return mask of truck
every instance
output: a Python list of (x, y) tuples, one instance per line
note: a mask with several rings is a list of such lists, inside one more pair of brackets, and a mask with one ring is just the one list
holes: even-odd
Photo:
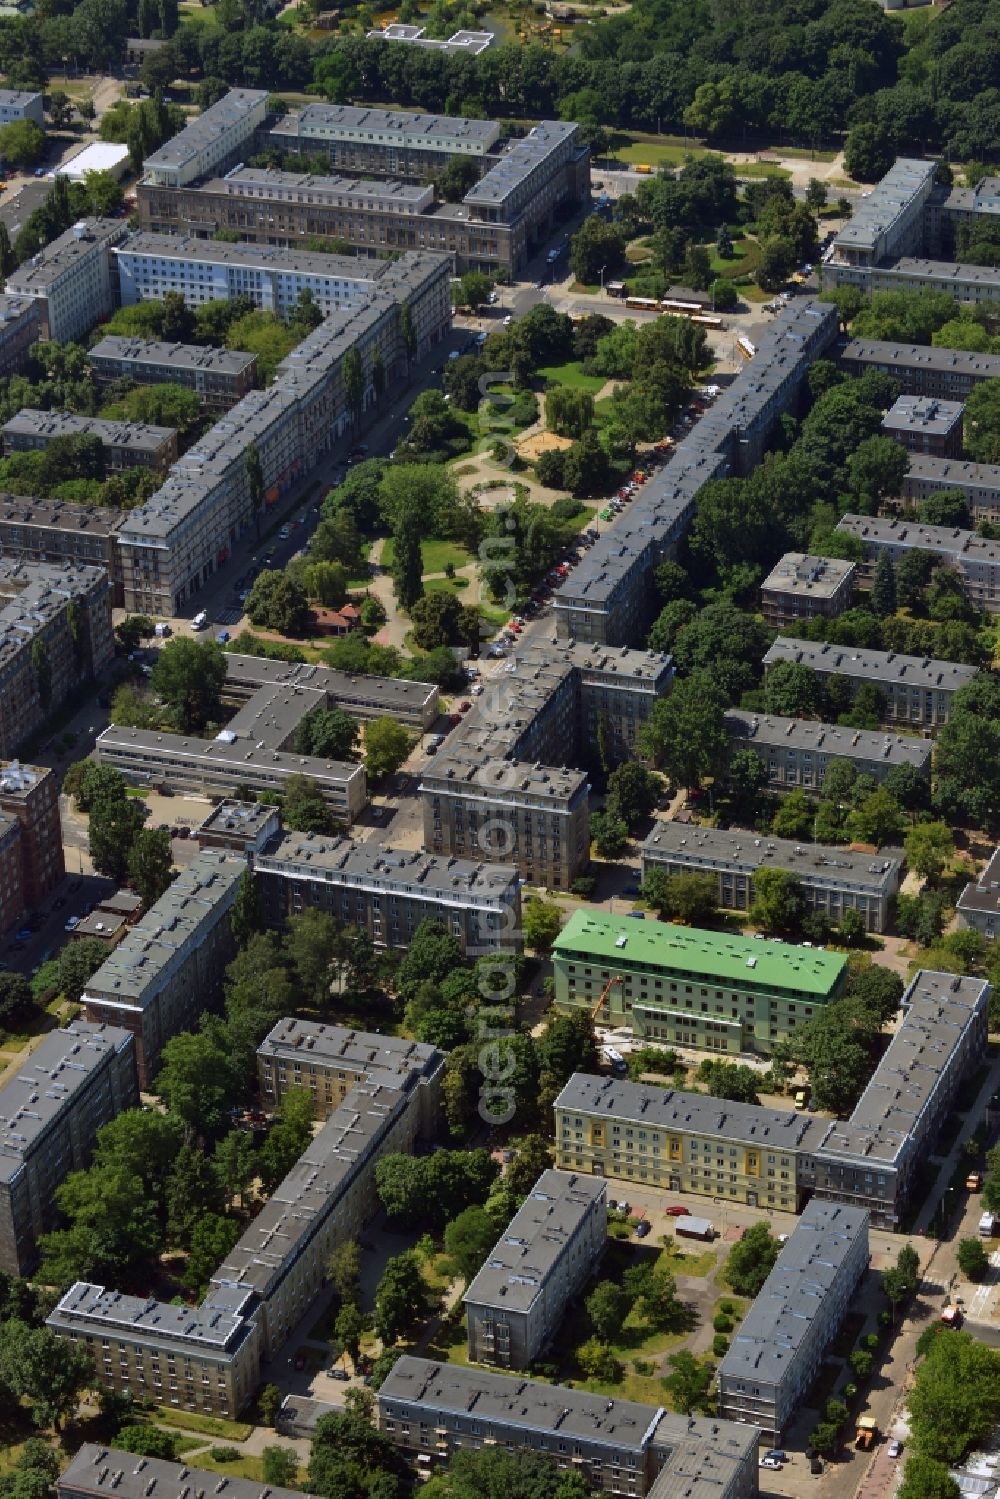
[(986, 1238), (990, 1238), (994, 1237), (996, 1228), (996, 1220), (994, 1216), (991, 1212), (984, 1212), (979, 1220), (978, 1231), (980, 1237)]
[(867, 1451), (871, 1449), (877, 1440), (878, 1430), (875, 1419), (870, 1416), (862, 1416), (857, 1419), (855, 1438), (855, 1448)]
[(676, 1218), (676, 1227), (675, 1232), (677, 1237), (693, 1238), (705, 1241), (710, 1241), (714, 1239), (715, 1233), (714, 1227), (710, 1220), (690, 1215)]

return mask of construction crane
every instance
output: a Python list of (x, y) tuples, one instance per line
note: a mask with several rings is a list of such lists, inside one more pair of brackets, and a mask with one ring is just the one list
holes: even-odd
[(600, 1012), (607, 1002), (612, 988), (617, 984), (624, 985), (624, 978), (620, 975), (616, 975), (609, 978), (592, 1012), (592, 1024), (595, 1023)]

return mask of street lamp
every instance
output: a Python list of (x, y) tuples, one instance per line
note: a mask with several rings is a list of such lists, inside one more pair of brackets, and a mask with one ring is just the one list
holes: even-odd
[(606, 264), (601, 267), (599, 272), (600, 280), (600, 287), (601, 293), (603, 296), (604, 286), (604, 276), (606, 269)]

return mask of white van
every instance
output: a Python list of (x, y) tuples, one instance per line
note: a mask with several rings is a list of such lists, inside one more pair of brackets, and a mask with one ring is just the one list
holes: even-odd
[(156, 623), (154, 630), (156, 638), (164, 639), (169, 637), (172, 633), (171, 626), (167, 622)]
[(207, 627), (208, 621), (207, 612), (203, 610), (198, 612), (194, 617), (192, 621), (192, 630), (199, 631)]

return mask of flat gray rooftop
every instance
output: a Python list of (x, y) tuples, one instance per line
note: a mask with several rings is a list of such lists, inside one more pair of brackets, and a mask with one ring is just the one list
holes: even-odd
[(222, 1358), (232, 1354), (253, 1332), (252, 1324), (239, 1314), (177, 1305), (149, 1298), (121, 1293), (96, 1284), (78, 1281), (63, 1295), (46, 1321), (46, 1325), (57, 1330), (89, 1331), (96, 1336), (116, 1335), (124, 1340), (139, 1334), (145, 1346), (184, 1348), (193, 1356), (216, 1356)]
[(464, 195), (463, 203), (471, 207), (494, 207), (503, 203), (549, 157), (578, 135), (579, 127), (573, 122), (543, 121), (533, 127), (526, 136), (510, 143), (505, 153), (475, 185)]
[(0, 558), (0, 666), (26, 648), (45, 627), (65, 609), (70, 599), (86, 599), (102, 587), (109, 588), (106, 571), (101, 567), (72, 563), (46, 563)]
[(155, 1001), (163, 973), (181, 951), (211, 930), (227, 908), (246, 867), (242, 857), (216, 850), (201, 850), (190, 864), (184, 868), (163, 896), (155, 903), (87, 982), (84, 994), (140, 1009)]
[(132, 362), (139, 366), (165, 367), (225, 375), (239, 376), (256, 365), (256, 355), (242, 351), (112, 335), (103, 338), (89, 350), (88, 357), (92, 360), (108, 359)]
[(77, 1452), (56, 1483), (57, 1490), (98, 1496), (107, 1495), (114, 1499), (186, 1499), (196, 1493), (220, 1495), (224, 1499), (300, 1499), (299, 1491), (266, 1485), (239, 1477), (233, 1477), (155, 1458), (139, 1457), (128, 1451), (86, 1443)]
[(518, 878), (515, 866), (400, 849), (371, 841), (359, 842), (346, 837), (285, 831), (277, 842), (255, 858), (256, 870), (301, 880), (428, 899), (452, 897), (464, 905), (492, 904), (514, 897)]
[(808, 883), (829, 883), (877, 892), (895, 885), (903, 858), (902, 848), (884, 848), (877, 854), (856, 852), (844, 847), (807, 844), (735, 829), (719, 829), (666, 821), (658, 822), (640, 847), (643, 858), (650, 862), (684, 859), (701, 868), (752, 874), (761, 868), (778, 868), (792, 872)]
[(1000, 909), (1000, 848), (996, 848), (982, 872), (965, 886), (957, 902), (957, 908), (960, 913), (967, 911), (988, 915), (995, 915)]
[(123, 239), (128, 232), (125, 220), (92, 218), (85, 220), (67, 230), (7, 277), (5, 289), (8, 294), (22, 294), (34, 297), (46, 295), (48, 289), (92, 254), (102, 244)]
[(911, 257), (902, 257), (877, 268), (878, 273), (930, 280), (940, 284), (944, 289), (953, 284), (981, 287), (993, 293), (1000, 287), (1000, 268)]
[(882, 428), (887, 431), (946, 437), (962, 419), (964, 404), (934, 397), (902, 394), (882, 419)]
[(823, 558), (797, 552), (785, 553), (761, 585), (762, 592), (772, 592), (827, 599), (832, 599), (856, 571), (854, 563), (837, 559)]
[(975, 379), (1000, 378), (1000, 355), (989, 354), (871, 339), (852, 339), (845, 348), (842, 357), (845, 362), (883, 365), (890, 369), (897, 367), (901, 370), (926, 370), (937, 373), (953, 373)]
[(819, 1152), (825, 1156), (845, 1156), (854, 1162), (859, 1158), (884, 1166), (894, 1166), (915, 1148), (913, 1142), (917, 1124), (939, 1085), (941, 1074), (984, 1005), (989, 986), (986, 980), (920, 969), (913, 978), (901, 1002), (905, 1015), (848, 1121), (830, 1125)]
[(398, 208), (401, 212), (416, 213), (433, 203), (434, 190), (431, 185), (413, 184), (390, 178), (364, 178), (357, 175), (320, 175), (263, 168), (245, 167), (205, 183), (204, 192), (235, 196), (243, 196), (265, 200), (272, 197), (300, 203), (341, 203), (345, 206), (359, 208), (370, 202), (381, 209)]
[(898, 653), (832, 645), (828, 642), (818, 643), (779, 635), (763, 658), (765, 667), (782, 660), (799, 662), (823, 674), (837, 674), (888, 685), (905, 685), (928, 691), (956, 691), (979, 675), (977, 667)]
[(280, 827), (280, 814), (275, 806), (265, 803), (228, 799), (215, 804), (193, 834), (196, 839), (201, 833), (238, 833), (249, 840), (255, 838), (276, 818)]
[(190, 236), (137, 232), (114, 252), (121, 258), (146, 257), (161, 260), (180, 260), (184, 262), (275, 271), (289, 275), (308, 274), (329, 282), (335, 280), (366, 287), (384, 277), (391, 262), (309, 251), (292, 246), (288, 247), (204, 240)]
[(598, 1207), (602, 1212), (607, 1193), (606, 1183), (598, 1177), (550, 1169), (543, 1172), (463, 1295), (463, 1302), (479, 1306), (492, 1306), (513, 1314), (526, 1313), (542, 1291), (544, 1283), (587, 1218)]
[(389, 715), (399, 711), (418, 712), (436, 700), (439, 690), (434, 684), (389, 677), (358, 675), (315, 664), (289, 663), (233, 652), (226, 653), (227, 689), (254, 691), (263, 686), (276, 686), (320, 691), (339, 701), (351, 702), (362, 701)]
[(109, 507), (79, 504), (64, 500), (53, 500), (32, 496), (15, 495), (4, 492), (0, 494), (0, 524), (22, 525), (61, 532), (109, 536), (117, 531), (125, 516), (125, 512)]
[(890, 170), (872, 190), (867, 198), (862, 198), (855, 206), (851, 217), (836, 236), (835, 245), (855, 250), (874, 250), (881, 235), (890, 230), (905, 213), (916, 197), (929, 191), (936, 171), (936, 163), (918, 159), (898, 158)]
[(876, 551), (881, 546), (930, 552), (960, 560), (986, 565), (1000, 565), (1000, 544), (973, 531), (954, 527), (930, 525), (900, 517), (871, 517), (845, 513), (836, 528), (839, 532), (855, 537)]
[(725, 1383), (743, 1380), (779, 1386), (788, 1376), (814, 1321), (859, 1236), (867, 1238), (868, 1213), (855, 1207), (812, 1199), (807, 1205), (757, 1297), (753, 1301), (719, 1367), (719, 1379)]
[(922, 771), (929, 769), (932, 747), (930, 741), (911, 736), (872, 730), (858, 730), (817, 721), (754, 713), (736, 708), (727, 710), (725, 717), (726, 728), (733, 738), (751, 740), (759, 747), (821, 753), (825, 756), (885, 763), (889, 765), (909, 764)]
[(182, 130), (143, 161), (143, 174), (153, 170), (177, 170), (182, 168), (202, 151), (216, 143), (221, 135), (266, 105), (268, 97), (267, 90), (230, 89), (224, 96), (197, 117), (191, 118)]
[(417, 113), (409, 111), (328, 104), (308, 104), (298, 111), (290, 113), (272, 127), (271, 135), (296, 138), (357, 139), (367, 142), (371, 136), (399, 135), (401, 144), (434, 149), (471, 149), (488, 150), (498, 138), (501, 129), (495, 121)]
[(1000, 465), (981, 464), (966, 460), (913, 453), (910, 457), (907, 477), (933, 482), (945, 487), (955, 486), (964, 488), (996, 491), (1000, 502)]
[(107, 420), (68, 412), (23, 408), (0, 428), (0, 434), (5, 438), (24, 438), (49, 441), (61, 437), (92, 435), (98, 437), (103, 446), (156, 455), (176, 434), (176, 429), (123, 420)]
[(233, 772), (233, 786), (257, 773), (267, 773), (272, 780), (304, 773), (325, 788), (340, 790), (365, 771), (359, 763), (334, 761), (266, 748), (247, 748), (247, 740), (201, 739), (156, 731), (111, 726), (98, 736), (98, 745), (110, 759), (123, 757), (142, 761), (132, 767), (154, 781), (162, 771), (197, 772), (200, 768), (205, 774), (228, 768)]
[(77, 1020), (65, 1028), (48, 1033), (25, 1062), (0, 1089), (0, 1181), (9, 1183), (55, 1120), (66, 1110), (73, 1107), (76, 1095), (112, 1054), (121, 1052), (133, 1046), (131, 1034), (123, 1029)]
[(374, 1084), (396, 1088), (402, 1093), (409, 1092), (421, 1078), (430, 1078), (441, 1067), (442, 1053), (433, 1046), (403, 1038), (362, 1032), (352, 1028), (287, 1018), (276, 1023), (257, 1049), (258, 1057), (267, 1060), (320, 1064), (360, 1076)]
[(773, 1110), (752, 1105), (714, 1099), (706, 1095), (656, 1087), (576, 1072), (572, 1075), (555, 1101), (555, 1108), (662, 1128), (762, 1145), (777, 1151), (809, 1151), (816, 1148), (826, 1128), (826, 1121), (790, 1110)]

